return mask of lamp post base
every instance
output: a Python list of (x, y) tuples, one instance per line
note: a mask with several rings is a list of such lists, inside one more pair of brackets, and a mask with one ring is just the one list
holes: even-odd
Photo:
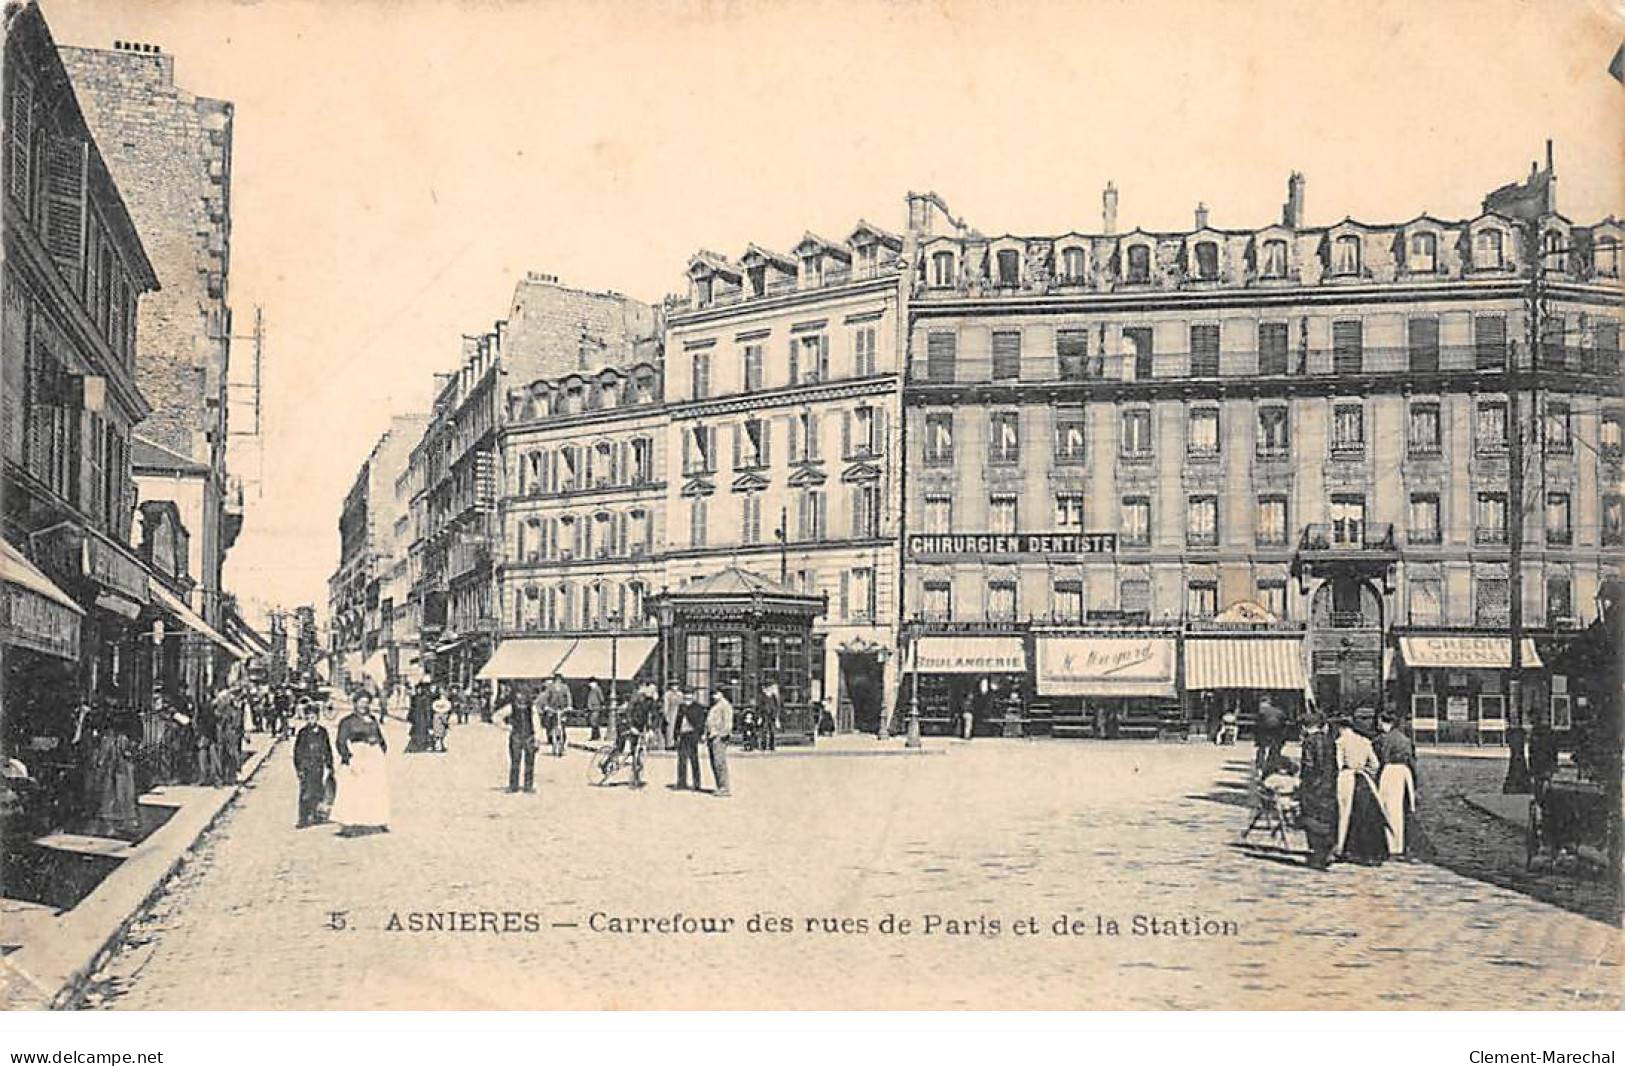
[(920, 725), (917, 711), (911, 711), (908, 717), (905, 748), (917, 749), (921, 747), (921, 740)]

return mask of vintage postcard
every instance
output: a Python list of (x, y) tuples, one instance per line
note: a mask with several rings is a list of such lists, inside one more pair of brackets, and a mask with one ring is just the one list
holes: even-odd
[(0, 991), (9, 1010), (801, 1009), (1616, 1010), (1621, 1004), (1621, 626), (1624, 619), (1625, 11), (1606, 3), (784, 2), (521, 0), (9, 0), (3, 70), (3, 862)]

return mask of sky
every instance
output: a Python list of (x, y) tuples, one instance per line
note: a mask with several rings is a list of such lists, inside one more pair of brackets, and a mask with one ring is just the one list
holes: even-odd
[[(236, 102), (230, 294), (240, 332), (264, 308), (263, 464), (240, 437), (233, 471), (252, 478), (243, 532), (228, 558), (225, 581), (250, 607), (325, 602), (343, 496), (392, 414), (427, 409), (434, 374), (457, 364), (460, 335), (492, 328), (527, 269), (555, 274), (566, 284), (653, 300), (682, 288), (686, 258), (701, 246), (737, 256), (750, 241), (785, 250), (808, 229), (839, 240), (859, 217), (901, 230), (906, 191), (932, 189), (985, 234), (1099, 229), (1101, 188), (1116, 182), (1121, 227), (1184, 228), (1201, 200), (1219, 227), (1275, 222), (1291, 170), (1306, 174), (1308, 223), (1472, 216), (1489, 189), (1521, 177), (1554, 139), (1561, 211), (1579, 223), (1625, 213), (1625, 90), (1606, 70), (1625, 33), (1625, 0), (1252, 3), (979, 2), (511, 2), (231, 0), (40, 0), (59, 43), (107, 47), (116, 39), (154, 43), (173, 56), (182, 89)], [(248, 345), (233, 348), (237, 375), (248, 369)]]

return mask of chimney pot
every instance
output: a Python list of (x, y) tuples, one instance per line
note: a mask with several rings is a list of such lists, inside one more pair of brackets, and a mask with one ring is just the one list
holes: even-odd
[(1117, 229), (1118, 193), (1114, 182), (1108, 181), (1102, 196), (1103, 210), (1103, 228), (1106, 235), (1116, 235)]
[(1205, 202), (1199, 202), (1195, 210), (1195, 228), (1199, 230), (1207, 229), (1209, 220), (1209, 211)]
[(1282, 209), (1282, 224), (1288, 228), (1296, 230), (1304, 227), (1304, 201), (1305, 179), (1301, 172), (1294, 171), (1289, 175), (1288, 198)]

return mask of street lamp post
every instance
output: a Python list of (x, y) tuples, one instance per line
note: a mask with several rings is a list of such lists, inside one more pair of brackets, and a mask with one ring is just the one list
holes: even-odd
[(621, 618), (619, 612), (605, 612), (605, 620), (611, 627), (611, 660), (609, 704), (609, 715), (612, 736), (618, 735), (619, 729), (618, 706), (618, 640)]
[(918, 670), (916, 644), (918, 637), (917, 628), (911, 626), (909, 632), (910, 640), (909, 658), (904, 662), (913, 666), (910, 672), (910, 699), (907, 726), (906, 748), (921, 748), (919, 709)]

